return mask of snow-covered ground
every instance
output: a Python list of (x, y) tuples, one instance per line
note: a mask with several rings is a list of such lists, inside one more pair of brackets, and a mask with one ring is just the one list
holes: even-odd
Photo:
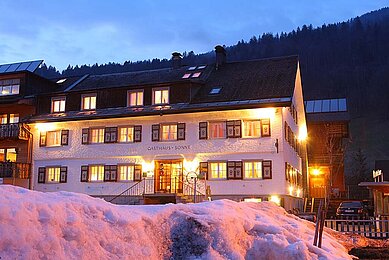
[(3, 185), (0, 189), (0, 259), (159, 259), (186, 259), (190, 258), (213, 259), (350, 259), (346, 248), (337, 241), (345, 238), (334, 232), (338, 239), (325, 232), (322, 249), (313, 246), (314, 225), (287, 213), (281, 208), (270, 202), (256, 203), (239, 203), (227, 200), (192, 204), (177, 204), (142, 206), (118, 206), (86, 195), (66, 192), (44, 193), (32, 191), (16, 187)]

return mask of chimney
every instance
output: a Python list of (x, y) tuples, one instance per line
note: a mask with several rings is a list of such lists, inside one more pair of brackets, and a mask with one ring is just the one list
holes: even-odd
[(172, 65), (173, 69), (177, 69), (181, 67), (181, 63), (182, 59), (181, 54), (178, 52), (173, 52), (172, 55)]
[(226, 63), (226, 51), (224, 47), (220, 45), (218, 45), (215, 47), (216, 57), (216, 69), (217, 69), (225, 63)]

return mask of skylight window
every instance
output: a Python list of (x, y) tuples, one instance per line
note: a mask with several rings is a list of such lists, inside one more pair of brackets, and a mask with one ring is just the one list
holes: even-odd
[(193, 73), (192, 78), (198, 78), (201, 74), (201, 72), (195, 72), (197, 73)]
[(198, 70), (206, 68), (206, 65), (200, 65), (202, 66), (198, 66), (197, 69), (200, 69)]
[(191, 73), (187, 73), (183, 75), (182, 78), (185, 79), (189, 78), (191, 75)]
[(58, 84), (60, 84), (66, 81), (68, 79), (65, 78), (63, 79), (61, 79), (56, 82)]
[(189, 67), (187, 70), (191, 71), (196, 69), (196, 66), (191, 66), (193, 67)]
[(209, 93), (211, 95), (215, 95), (220, 93), (221, 89), (221, 87), (215, 87), (214, 89), (213, 87)]

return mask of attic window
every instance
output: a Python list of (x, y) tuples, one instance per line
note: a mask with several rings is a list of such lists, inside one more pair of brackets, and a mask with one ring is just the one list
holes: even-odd
[(191, 66), (193, 67), (189, 67), (187, 70), (191, 71), (196, 69), (196, 66)]
[(195, 72), (197, 73), (193, 73), (192, 78), (198, 78), (201, 74), (201, 72)]
[(220, 93), (221, 89), (221, 87), (215, 87), (214, 89), (213, 87), (209, 93), (209, 95), (215, 95)]
[(198, 70), (206, 68), (206, 65), (200, 65), (202, 66), (198, 66), (197, 69), (200, 69)]
[(189, 78), (191, 75), (191, 73), (187, 73), (183, 75), (182, 78), (185, 79)]
[(66, 78), (62, 79), (61, 79), (56, 82), (58, 84), (60, 84), (66, 81)]

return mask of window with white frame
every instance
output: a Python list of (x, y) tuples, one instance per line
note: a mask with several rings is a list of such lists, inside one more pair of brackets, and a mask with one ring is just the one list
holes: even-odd
[(91, 128), (90, 131), (90, 138), (89, 142), (92, 143), (104, 143), (104, 128)]
[(211, 162), (209, 163), (210, 175), (211, 179), (226, 179), (227, 175), (226, 164), (226, 162)]
[(96, 94), (85, 94), (87, 95), (83, 95), (82, 98), (81, 106), (82, 110), (91, 110), (96, 109)]
[(144, 91), (142, 90), (129, 90), (128, 93), (128, 106), (143, 106), (143, 101)]
[(55, 131), (48, 131), (46, 134), (46, 146), (60, 146), (61, 144), (61, 130), (57, 130)]
[(46, 167), (47, 181), (49, 183), (59, 183), (60, 181), (60, 167)]
[(226, 123), (225, 121), (222, 121), (218, 122), (209, 122), (209, 138), (212, 139), (222, 138), (226, 138)]
[(134, 127), (132, 126), (121, 126), (123, 127), (119, 127), (119, 142), (124, 142), (122, 143), (130, 142), (134, 142)]
[(261, 133), (261, 127), (260, 120), (247, 120), (243, 122), (244, 127), (243, 131), (244, 135), (242, 136), (247, 137), (260, 137)]
[(9, 119), (9, 123), (11, 124), (20, 122), (19, 121), (19, 114), (10, 114)]
[(247, 179), (262, 179), (262, 162), (260, 161), (245, 161), (244, 164), (244, 178)]
[(97, 182), (104, 181), (104, 166), (102, 165), (90, 165), (89, 168), (89, 181), (93, 182)]
[(11, 79), (7, 80), (0, 80), (0, 96), (12, 95), (16, 95), (19, 94), (20, 86), (20, 79)]
[(0, 123), (3, 124), (7, 124), (8, 122), (8, 115), (7, 114), (3, 114), (1, 115), (0, 116), (1, 120)]
[(154, 105), (163, 104), (169, 104), (169, 89), (168, 87), (166, 88), (161, 88), (153, 89), (153, 103)]
[(122, 181), (131, 181), (133, 180), (134, 172), (134, 165), (120, 165), (118, 166), (119, 174), (119, 180)]
[(162, 141), (166, 141), (177, 140), (177, 124), (162, 124), (161, 127), (161, 134), (162, 132), (161, 139)]
[(64, 97), (55, 97), (57, 98), (52, 98), (52, 102), (51, 109), (52, 113), (64, 112), (65, 110), (65, 102), (66, 98)]

